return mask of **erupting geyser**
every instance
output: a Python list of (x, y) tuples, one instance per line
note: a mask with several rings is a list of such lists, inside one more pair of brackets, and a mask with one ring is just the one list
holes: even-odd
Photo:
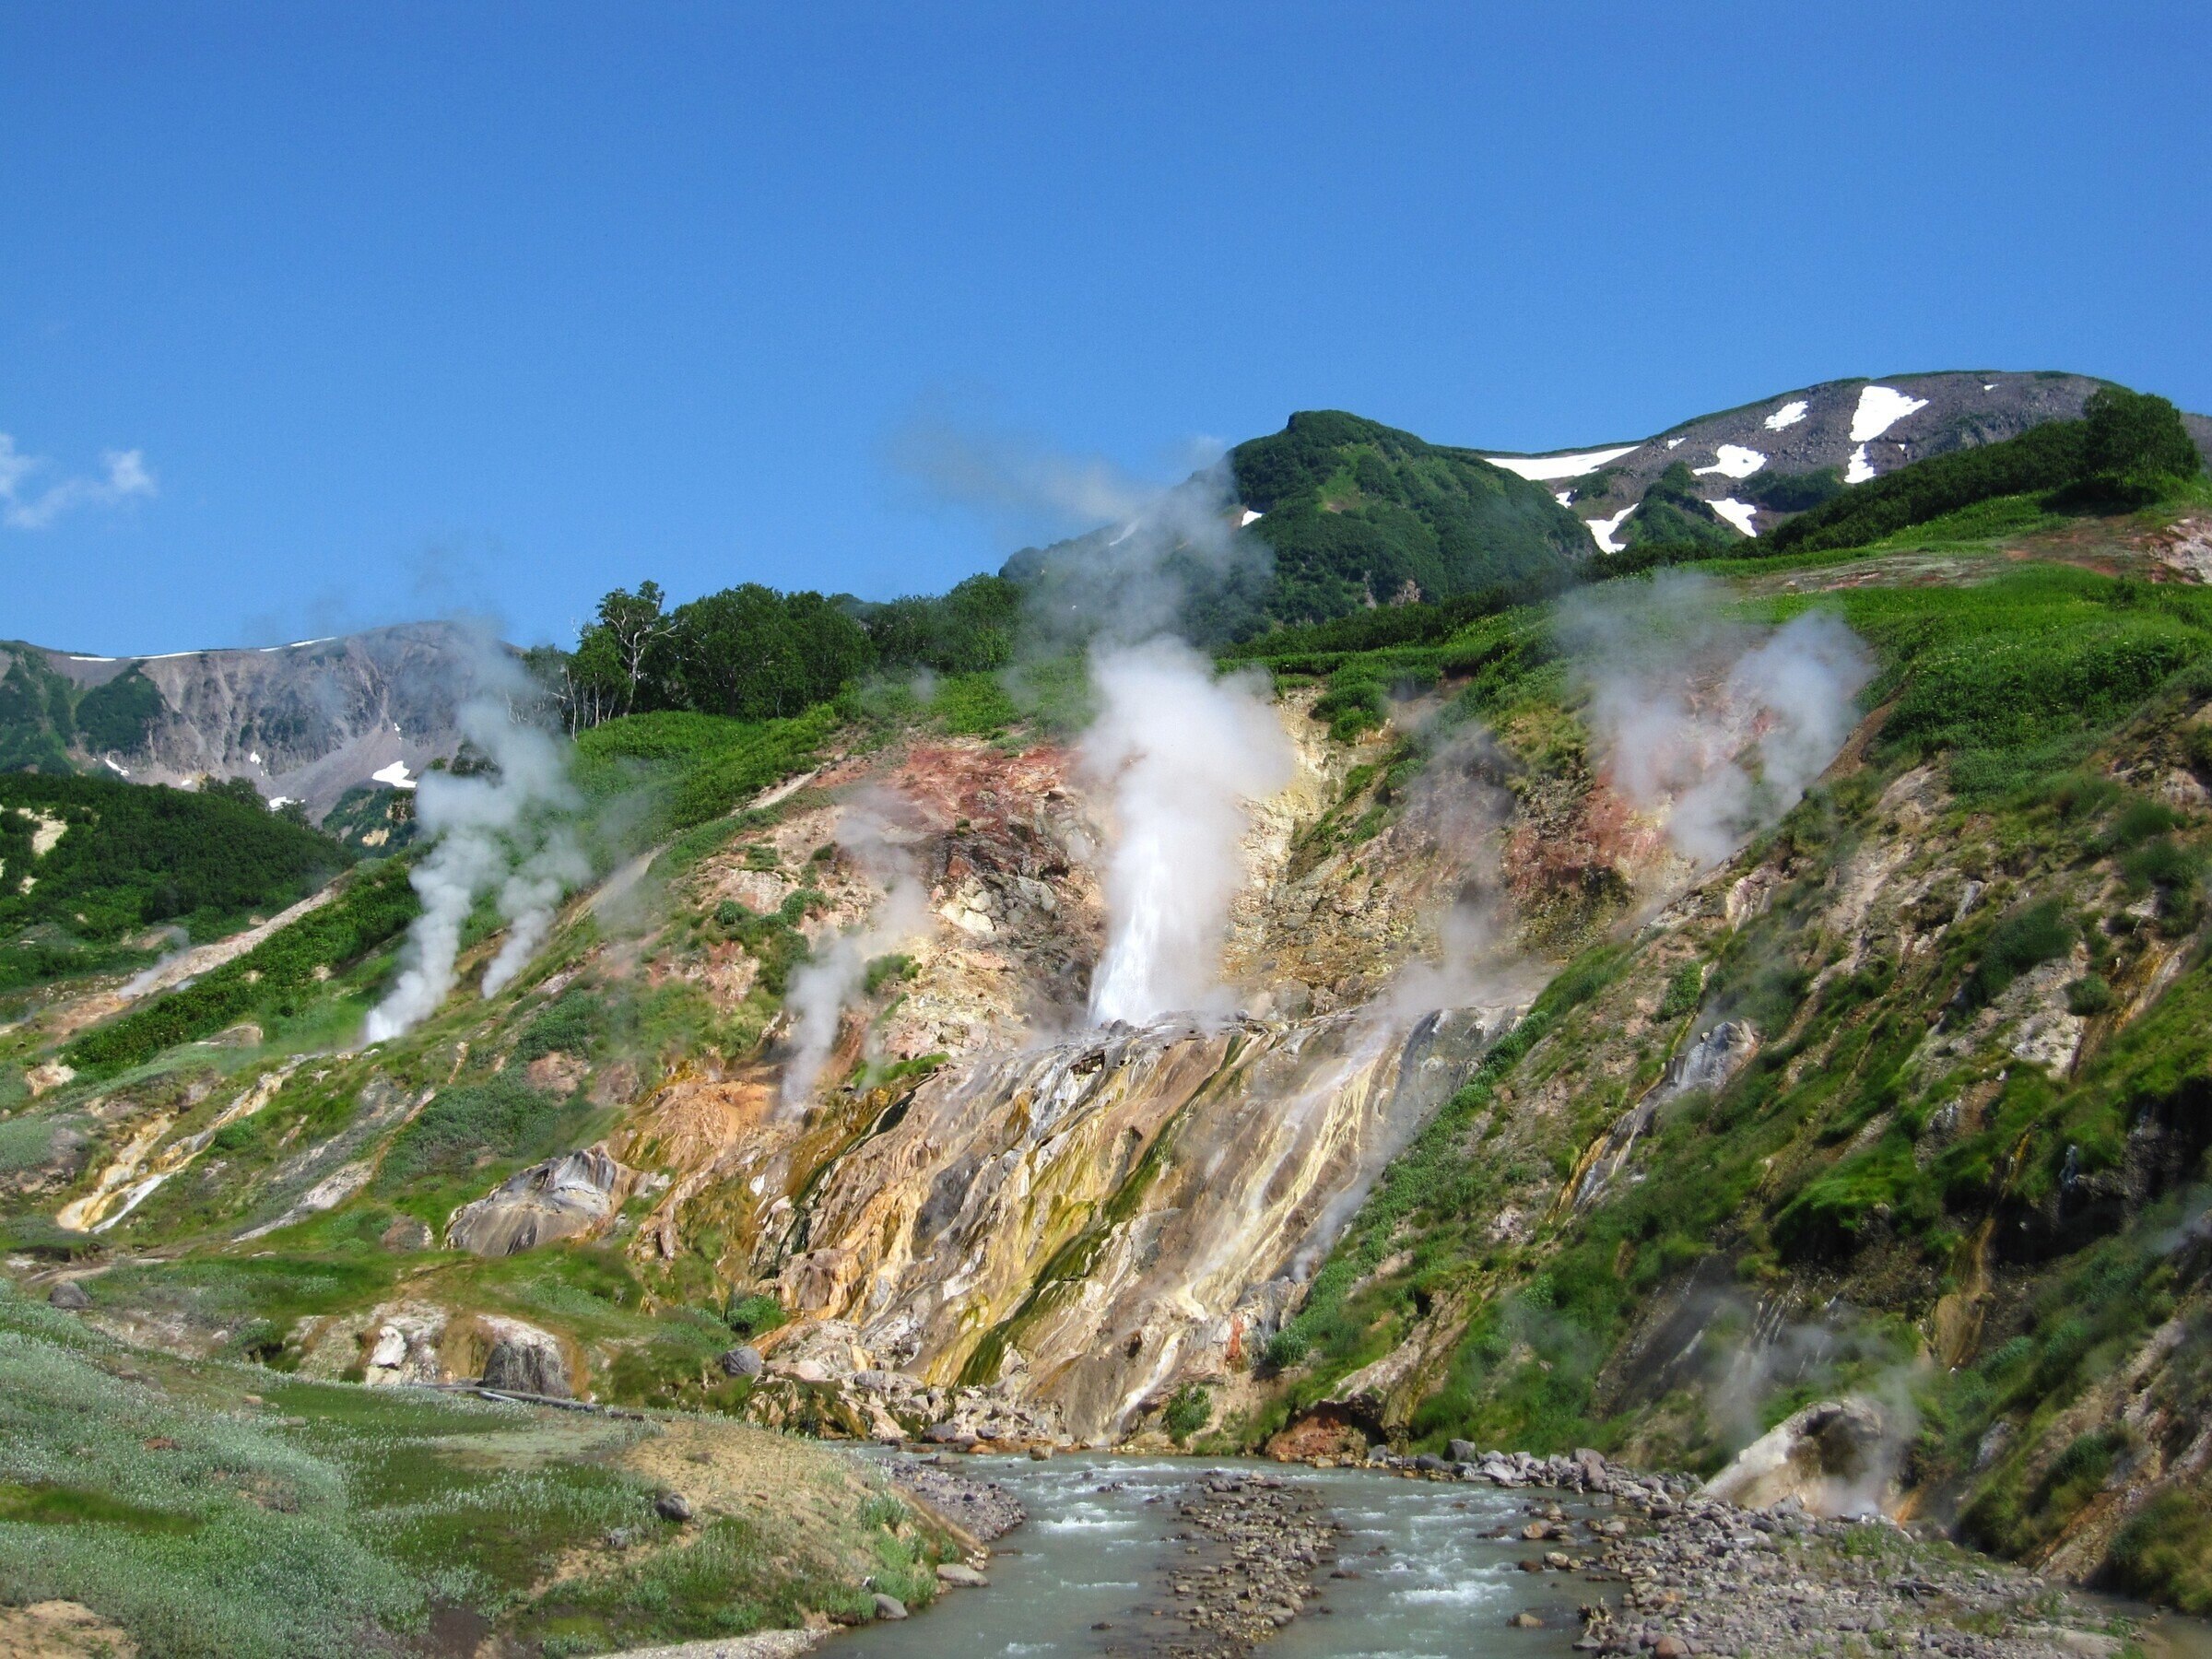
[(1266, 700), (1265, 681), (1246, 674), (1216, 678), (1208, 661), (1182, 641), (1163, 637), (1135, 646), (1102, 649), (1094, 654), (1090, 669), (1101, 709), (1083, 745), (1087, 767), (1112, 790), (1114, 829), (1104, 874), (1109, 938), (1093, 981), (1088, 1008), (1093, 1021), (1140, 1024), (1169, 1012), (1204, 1008), (1218, 1000), (1218, 969), (1230, 902), (1245, 877), (1242, 845), (1252, 801), (1283, 789), (1294, 776), (1295, 752)]

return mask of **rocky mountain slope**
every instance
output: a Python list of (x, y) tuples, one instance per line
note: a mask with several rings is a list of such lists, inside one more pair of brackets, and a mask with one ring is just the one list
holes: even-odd
[[(2078, 418), (2100, 380), (2055, 371), (1952, 371), (1824, 382), (1681, 423), (1648, 439), (1537, 454), (1479, 451), (1488, 462), (1553, 488), (1585, 524), (1601, 551), (1617, 550), (1628, 518), (1671, 466), (1684, 466), (1695, 498), (1714, 507), (1717, 520), (1746, 535), (1757, 535), (1818, 499), (1820, 490), (1884, 475), (1915, 460), (2009, 438), (2046, 421)], [(2199, 448), (2212, 460), (2212, 418), (2187, 416)]]
[(452, 759), (460, 746), (456, 711), (472, 690), (487, 652), (504, 652), (457, 625), (417, 623), (271, 648), (181, 653), (147, 658), (88, 656), (13, 642), (0, 644), (0, 736), (13, 765), (101, 770), (136, 782), (189, 784), (205, 778), (245, 778), (270, 798), (301, 801), (318, 819), (350, 788), (379, 783), (404, 787), (433, 760)]

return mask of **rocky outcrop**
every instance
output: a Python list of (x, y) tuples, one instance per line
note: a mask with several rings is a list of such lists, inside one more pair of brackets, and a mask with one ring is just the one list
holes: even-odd
[(488, 1389), (563, 1400), (573, 1396), (568, 1363), (558, 1338), (548, 1332), (515, 1320), (487, 1316), (481, 1319), (490, 1339), (479, 1381)]
[(560, 1155), (516, 1174), (491, 1194), (456, 1209), (447, 1226), (447, 1244), (486, 1257), (503, 1257), (556, 1241), (596, 1234), (613, 1218), (635, 1184), (635, 1172), (623, 1167), (600, 1145)]
[(1265, 1341), (1287, 1300), (1269, 1286), (1309, 1270), (1382, 1168), (1512, 1020), (1505, 1010), (1463, 1009), (1403, 1022), (1346, 1014), (1297, 1022), (1178, 1020), (1140, 1030), (1119, 1028), (994, 1062), (922, 1088), (897, 1125), (865, 1141), (827, 1171), (804, 1211), (809, 1252), (782, 1265), (787, 1300), (804, 1312), (851, 1322), (877, 1355), (932, 1383), (1000, 1384), (1010, 1398), (1056, 1405), (1079, 1440), (1112, 1434), (1186, 1371), (1216, 1370)]

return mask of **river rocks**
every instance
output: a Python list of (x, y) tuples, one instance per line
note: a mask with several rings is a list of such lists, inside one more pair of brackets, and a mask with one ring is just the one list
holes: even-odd
[(595, 1233), (613, 1217), (635, 1184), (636, 1174), (618, 1162), (601, 1147), (563, 1154), (516, 1174), (491, 1194), (457, 1209), (448, 1222), (448, 1243), (484, 1257), (502, 1257), (560, 1239)]
[(878, 1592), (874, 1594), (872, 1600), (875, 1616), (877, 1619), (902, 1620), (909, 1617), (908, 1609), (900, 1599), (886, 1593)]
[(758, 1349), (749, 1346), (741, 1346), (725, 1351), (718, 1359), (719, 1367), (726, 1376), (758, 1378), (764, 1372), (764, 1359)]
[(949, 1562), (939, 1564), (935, 1570), (935, 1574), (940, 1583), (953, 1587), (972, 1588), (988, 1587), (990, 1581), (984, 1573), (962, 1563)]
[(1003, 1487), (951, 1472), (928, 1458), (892, 1458), (888, 1470), (894, 1488), (946, 1518), (982, 1544), (993, 1541), (1028, 1519), (1023, 1506)]
[(1185, 1488), (1176, 1503), (1190, 1553), (1166, 1571), (1166, 1588), (1188, 1630), (1147, 1643), (1146, 1652), (1179, 1656), (1241, 1653), (1296, 1618), (1305, 1600), (1319, 1594), (1313, 1581), (1323, 1567), (1334, 1560), (1341, 1528), (1312, 1488), (1265, 1476), (1216, 1474)]
[(50, 1305), (62, 1311), (81, 1312), (90, 1307), (90, 1298), (82, 1286), (74, 1280), (63, 1280), (54, 1286), (48, 1298)]
[(1537, 1569), (1569, 1567), (1622, 1585), (1618, 1605), (1599, 1600), (1582, 1607), (1581, 1652), (1670, 1659), (1734, 1654), (1789, 1659), (1862, 1650), (1849, 1639), (1861, 1636), (1875, 1647), (1920, 1649), (1959, 1659), (2083, 1659), (2088, 1645), (2112, 1641), (2110, 1610), (2078, 1603), (2017, 1568), (1924, 1544), (1886, 1520), (1821, 1519), (1791, 1497), (1764, 1511), (1747, 1510), (1707, 1496), (1677, 1477), (1639, 1476), (1607, 1465), (1614, 1502), (1632, 1515), (1570, 1517), (1551, 1505), (1531, 1524), (1588, 1535), (1583, 1555), (1549, 1551)]

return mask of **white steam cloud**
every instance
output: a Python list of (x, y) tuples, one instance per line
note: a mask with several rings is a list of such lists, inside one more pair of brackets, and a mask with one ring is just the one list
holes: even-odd
[(1616, 583), (1564, 600), (1558, 610), (1560, 633), (1589, 691), (1589, 723), (1614, 784), (1640, 808), (1665, 814), (1666, 832), (1677, 851), (1702, 866), (1719, 862), (1754, 832), (1779, 820), (1834, 759), (1858, 719), (1856, 699), (1875, 672), (1866, 649), (1841, 620), (1824, 612), (1806, 613), (1763, 637), (1721, 619), (1722, 591), (1709, 579), (1687, 572), (1663, 572), (1648, 584)]
[(1101, 638), (1124, 642), (1214, 625), (1193, 612), (1209, 604), (1235, 612), (1254, 603), (1272, 571), (1273, 549), (1245, 528), (1230, 470), (1216, 444), (1204, 445), (1201, 466), (1180, 484), (1165, 488), (1134, 477), (1102, 457), (1062, 455), (1016, 436), (932, 420), (912, 422), (891, 444), (892, 465), (940, 499), (984, 514), (1001, 528), (1026, 535), (1074, 538), (1017, 552), (1005, 570), (1024, 587), (1030, 635), (1041, 645), (1066, 645)]
[(415, 797), (419, 830), (434, 843), (409, 877), (424, 906), (409, 930), (403, 973), (368, 1018), (365, 1038), (373, 1043), (397, 1036), (433, 1012), (453, 988), (463, 930), (479, 896), (493, 891), (509, 934), (483, 977), (482, 994), (494, 995), (520, 972), (547, 935), (562, 893), (589, 877), (591, 865), (560, 813), (577, 804), (567, 773), (567, 745), (537, 727), (518, 723), (508, 701), (485, 696), (465, 705), (458, 719), (462, 731), (492, 761), (493, 771), (466, 777), (436, 771), (424, 774)]
[(840, 817), (835, 841), (886, 892), (860, 928), (830, 940), (791, 975), (784, 1006), (792, 1018), (791, 1045), (779, 1096), (786, 1112), (805, 1106), (837, 1041), (844, 1011), (864, 987), (868, 963), (926, 933), (931, 921), (926, 890), (915, 873), (898, 822), (899, 804), (888, 796), (865, 796)]
[(1090, 659), (1100, 712), (1082, 745), (1086, 769), (1112, 792), (1115, 831), (1103, 872), (1109, 938), (1091, 987), (1092, 1020), (1142, 1023), (1166, 1013), (1206, 1007), (1218, 998), (1218, 966), (1230, 902), (1245, 877), (1241, 842), (1249, 822), (1249, 802), (1273, 794), (1290, 782), (1296, 761), (1290, 744), (1268, 704), (1266, 683), (1254, 675), (1215, 678), (1209, 662), (1182, 641), (1159, 637), (1140, 645), (1101, 648)]

